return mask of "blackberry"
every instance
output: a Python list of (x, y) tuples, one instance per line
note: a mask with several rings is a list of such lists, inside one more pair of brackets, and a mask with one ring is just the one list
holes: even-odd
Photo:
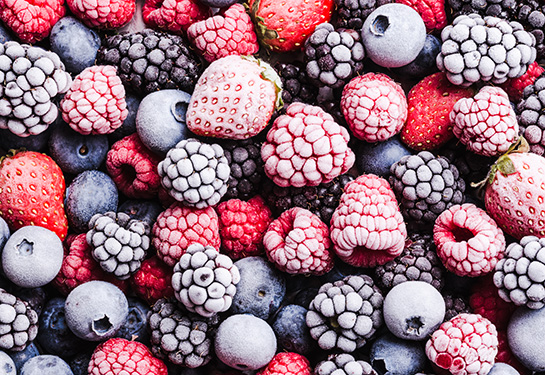
[(530, 145), (530, 151), (539, 155), (545, 155), (545, 116), (544, 112), (545, 106), (545, 72), (535, 79), (533, 84), (527, 86), (523, 91), (523, 97), (517, 105), (517, 118), (521, 133)]
[(277, 63), (274, 67), (281, 79), (283, 88), (282, 93), (282, 97), (285, 107), (294, 102), (301, 102), (314, 105), (316, 102), (316, 90), (310, 81), (306, 73), (305, 67), (301, 62), (295, 61), (292, 63)]
[(534, 35), (536, 42), (537, 59), (539, 60), (545, 57), (545, 4), (537, 0), (519, 0), (515, 1), (518, 5), (513, 19), (521, 23), (525, 29), (527, 31)]
[(483, 17), (488, 16), (492, 16), (511, 20), (515, 14), (517, 9), (517, 0), (448, 0), (448, 4), (452, 11), (452, 17), (454, 18), (460, 15), (468, 15), (474, 13), (476, 13)]
[(30, 307), (28, 303), (7, 292), (6, 290), (0, 288), (0, 350), (21, 351), (25, 349), (29, 343), (36, 338), (38, 330), (38, 314)]
[(352, 355), (345, 353), (328, 356), (327, 360), (322, 361), (317, 364), (314, 373), (321, 375), (349, 375), (353, 374), (366, 375), (377, 375), (377, 373), (368, 362), (361, 360), (356, 360)]
[(433, 241), (433, 237), (428, 234), (414, 233), (410, 235), (403, 251), (399, 256), (385, 264), (375, 267), (375, 273), (378, 286), (380, 286), (384, 292), (403, 282), (412, 280), (427, 282), (440, 291), (444, 285), (444, 274), (445, 270), (441, 262), (436, 253), (436, 248)]
[(317, 215), (324, 223), (329, 224), (334, 211), (337, 207), (345, 186), (355, 179), (350, 175), (347, 174), (336, 177), (333, 181), (316, 186), (294, 187), (281, 187), (271, 182), (263, 184), (264, 196), (268, 206), (270, 207), (274, 215), (278, 216), (283, 212), (294, 207), (301, 207), (307, 209)]
[(162, 89), (179, 89), (191, 93), (197, 81), (203, 70), (198, 58), (181, 36), (173, 35), (148, 29), (135, 33), (114, 35), (106, 38), (97, 55), (97, 64), (106, 65), (112, 65), (118, 67), (117, 72), (126, 88), (131, 90), (140, 95), (144, 95)]
[(464, 200), (465, 182), (459, 175), (458, 169), (446, 158), (441, 156), (435, 157), (431, 152), (422, 151), (415, 155), (405, 156), (391, 166), (389, 181), (400, 203), (402, 213), (406, 219), (408, 225), (431, 230), (436, 219), (443, 211), (456, 204), (461, 204)]
[(337, 15), (337, 21), (335, 25), (337, 27), (357, 30), (361, 29), (366, 18), (377, 8), (385, 4), (392, 3), (394, 0), (335, 0)]
[(470, 307), (468, 299), (462, 295), (458, 295), (450, 293), (444, 293), (443, 298), (445, 302), (445, 316), (444, 321), (447, 321), (458, 315), (462, 313), (471, 313), (472, 311)]

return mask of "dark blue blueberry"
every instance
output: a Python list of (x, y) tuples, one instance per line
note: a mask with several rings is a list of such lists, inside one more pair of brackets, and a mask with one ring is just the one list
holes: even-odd
[(77, 74), (86, 68), (94, 65), (97, 53), (101, 43), (99, 35), (93, 30), (88, 28), (75, 18), (68, 16), (59, 20), (52, 29), (50, 35), (51, 50), (59, 55), (65, 66), (66, 70), (72, 73)]
[(309, 306), (311, 302), (318, 293), (319, 288), (315, 287), (309, 287), (311, 288), (306, 288), (299, 290), (291, 299), (291, 303), (299, 305), (308, 309)]
[(28, 302), (31, 308), (35, 310), (39, 317), (46, 303), (47, 297), (45, 290), (41, 287), (33, 288), (24, 288), (16, 287), (11, 292), (24, 301)]
[(372, 344), (370, 352), (370, 362), (373, 368), (381, 375), (413, 375), (425, 369), (427, 359), (422, 342), (409, 341), (398, 338), (387, 332), (381, 336)]
[(320, 277), (321, 284), (329, 283), (333, 283), (339, 280), (341, 280), (350, 275), (357, 275), (362, 274), (364, 270), (361, 268), (355, 267), (346, 263), (340, 261), (336, 261), (334, 266), (329, 272), (325, 274)]
[(200, 2), (210, 7), (220, 8), (224, 8), (232, 5), (238, 2), (236, 1), (238, 0), (200, 0)]
[(1, 217), (0, 218), (0, 254), (6, 242), (10, 236), (10, 231), (8, 226), (5, 220)]
[(309, 329), (306, 323), (306, 317), (307, 309), (298, 305), (286, 305), (279, 310), (273, 322), (272, 327), (277, 337), (279, 345), (288, 351), (295, 352), (304, 355), (310, 354), (312, 350), (316, 349), (315, 341), (310, 335)]
[(41, 355), (32, 358), (27, 361), (23, 366), (21, 370), (20, 375), (74, 375), (70, 368), (68, 364), (58, 356), (50, 355)]
[(414, 61), (400, 68), (394, 69), (394, 71), (400, 75), (408, 75), (415, 78), (423, 78), (437, 71), (436, 58), (441, 49), (441, 43), (438, 38), (431, 34), (427, 34), (424, 46)]
[(127, 318), (125, 322), (117, 332), (115, 336), (144, 343), (149, 342), (149, 334), (147, 330), (147, 322), (148, 324), (147, 314), (150, 309), (149, 305), (137, 298), (131, 297), (128, 298), (129, 310)]
[(142, 99), (132, 94), (127, 94), (125, 99), (127, 106), (128, 114), (122, 125), (109, 135), (111, 140), (114, 142), (123, 138), (136, 132), (136, 124), (135, 120), (137, 111)]
[(37, 347), (33, 341), (23, 350), (18, 352), (7, 352), (14, 362), (17, 370), (17, 373), (20, 374), (21, 369), (26, 362), (30, 359), (40, 355), (40, 353)]
[(46, 150), (51, 130), (55, 125), (53, 124), (45, 131), (37, 135), (33, 135), (26, 137), (20, 137), (14, 134), (10, 131), (6, 129), (0, 129), (0, 148), (6, 150), (23, 148), (27, 150), (32, 151), (42, 152)]
[(356, 155), (356, 164), (358, 169), (361, 174), (374, 174), (384, 178), (390, 175), (390, 166), (400, 160), (403, 156), (413, 154), (400, 140), (397, 136), (382, 142), (374, 143), (367, 143), (362, 141), (357, 148)]
[(11, 34), (8, 30), (8, 29), (3, 26), (1, 22), (0, 24), (0, 44), (2, 44), (8, 41), (13, 40), (14, 40), (12, 35)]
[(98, 169), (105, 160), (109, 148), (107, 135), (83, 135), (73, 130), (66, 123), (62, 122), (53, 130), (49, 139), (49, 147), (50, 155), (65, 173), (78, 174), (86, 170)]
[(88, 366), (92, 356), (94, 349), (83, 351), (74, 356), (68, 363), (74, 375), (88, 375)]
[(151, 228), (155, 222), (159, 214), (164, 210), (162, 206), (157, 201), (151, 200), (128, 200), (120, 205), (118, 212), (123, 212), (128, 214), (131, 218), (147, 222)]

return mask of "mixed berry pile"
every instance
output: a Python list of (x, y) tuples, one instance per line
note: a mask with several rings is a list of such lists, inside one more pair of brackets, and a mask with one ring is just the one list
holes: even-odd
[(0, 0), (0, 374), (12, 375), (383, 375), (388, 374), (527, 375), (545, 372), (545, 76), (545, 5), (534, 0), (43, 0)]

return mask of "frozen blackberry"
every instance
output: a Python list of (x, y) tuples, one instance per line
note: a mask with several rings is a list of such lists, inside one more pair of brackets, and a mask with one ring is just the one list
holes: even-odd
[(375, 273), (378, 286), (384, 291), (386, 291), (399, 284), (406, 281), (423, 281), (430, 284), (440, 291), (444, 285), (444, 274), (445, 270), (441, 262), (436, 253), (436, 248), (433, 241), (433, 237), (428, 234), (412, 233), (406, 242), (404, 250), (399, 256), (385, 264), (375, 267)]
[(336, 354), (328, 356), (327, 360), (322, 361), (317, 364), (314, 373), (318, 375), (350, 375), (354, 374), (365, 375), (377, 375), (377, 373), (368, 362), (361, 360), (357, 360), (350, 354), (343, 353), (341, 354)]
[(159, 299), (148, 313), (148, 318), (151, 335), (150, 341), (152, 353), (160, 359), (167, 359), (173, 364), (191, 368), (195, 368), (206, 365), (211, 359), (212, 355), (213, 336), (219, 321), (217, 317), (208, 319), (186, 311), (173, 299)]
[(357, 30), (361, 29), (365, 20), (368, 16), (371, 13), (380, 6), (393, 2), (393, 0), (335, 0), (338, 20), (335, 25), (337, 27)]
[(462, 295), (458, 295), (450, 293), (443, 293), (443, 298), (445, 302), (445, 314), (444, 321), (447, 321), (458, 315), (462, 313), (471, 313), (472, 311), (470, 307), (468, 299)]
[(545, 4), (537, 0), (516, 0), (517, 8), (513, 20), (520, 22), (527, 31), (534, 35), (536, 42), (537, 59), (541, 60), (545, 55)]
[(316, 101), (316, 90), (314, 86), (310, 81), (306, 73), (305, 67), (301, 62), (295, 61), (292, 63), (277, 63), (274, 67), (281, 79), (282, 83), (282, 97), (285, 107), (294, 102), (301, 102), (314, 105)]
[(0, 45), (0, 129), (7, 129), (19, 137), (26, 137), (30, 135), (37, 135), (43, 132), (57, 119), (58, 109), (54, 99), (59, 95), (68, 91), (72, 81), (70, 75), (64, 70), (64, 66), (57, 54), (43, 49), (14, 41), (10, 41)]
[(448, 4), (452, 11), (452, 17), (454, 18), (462, 14), (466, 15), (476, 13), (483, 17), (488, 16), (492, 16), (511, 20), (516, 12), (517, 6), (517, 0), (448, 0)]
[(139, 32), (128, 34), (120, 34), (107, 37), (97, 55), (97, 64), (118, 66), (117, 73), (127, 89), (132, 89), (136, 94), (143, 95), (163, 89), (179, 89), (191, 93), (203, 69), (197, 57), (181, 36), (173, 35), (149, 29), (145, 29)]
[(149, 236), (150, 228), (146, 222), (133, 219), (127, 214), (122, 212), (117, 213), (109, 211), (103, 214), (99, 213), (94, 215), (89, 222), (89, 230), (86, 235), (87, 242), (92, 248), (92, 256), (99, 264), (103, 270), (114, 275), (121, 280), (127, 279), (139, 270), (150, 246), (150, 240)]
[(38, 314), (30, 307), (28, 303), (7, 292), (6, 290), (0, 288), (0, 350), (21, 351), (25, 349), (29, 343), (35, 339), (38, 331)]
[(321, 286), (317, 294), (310, 304), (306, 317), (306, 322), (311, 335), (322, 349), (326, 350), (337, 349), (346, 353), (352, 352), (366, 344), (367, 340), (373, 336), (378, 328), (383, 324), (382, 312), (383, 296), (381, 292), (368, 275), (351, 275), (333, 283), (327, 283)]
[(459, 175), (458, 169), (446, 158), (442, 156), (435, 157), (431, 152), (422, 151), (415, 155), (403, 156), (399, 161), (392, 165), (390, 169), (391, 174), (389, 180), (401, 206), (401, 210), (409, 225), (424, 229), (431, 230), (436, 219), (443, 211), (456, 204), (460, 204), (464, 202), (465, 182)]
[(533, 84), (527, 86), (523, 91), (523, 97), (517, 105), (517, 118), (521, 133), (530, 145), (530, 151), (539, 155), (545, 155), (545, 116), (544, 112), (545, 106), (545, 72), (535, 80)]
[(263, 196), (265, 197), (267, 204), (272, 210), (274, 215), (278, 216), (283, 212), (294, 207), (301, 207), (307, 209), (317, 215), (324, 223), (329, 224), (334, 211), (339, 204), (340, 197), (342, 194), (346, 185), (355, 179), (351, 176), (346, 174), (337, 177), (331, 182), (312, 187), (308, 186), (298, 188), (296, 187), (281, 187), (271, 182), (263, 184)]
[(335, 30), (333, 26), (329, 23), (323, 23), (318, 25), (312, 35), (306, 40), (304, 50), (306, 65), (306, 74), (317, 87), (324, 86), (334, 89), (338, 89), (343, 87), (347, 83), (357, 74), (363, 70), (363, 60), (365, 56), (364, 48), (358, 32), (348, 29), (341, 29)]

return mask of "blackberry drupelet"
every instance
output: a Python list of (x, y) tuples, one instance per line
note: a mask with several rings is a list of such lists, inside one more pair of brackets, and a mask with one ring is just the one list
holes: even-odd
[(472, 312), (471, 308), (469, 304), (469, 300), (464, 296), (451, 293), (447, 292), (448, 293), (443, 293), (443, 298), (445, 302), (445, 308), (446, 306), (444, 321), (447, 321), (458, 315), (462, 313), (470, 313)]
[(545, 4), (537, 0), (518, 0), (516, 12), (513, 18), (513, 20), (520, 22), (527, 31), (534, 35), (536, 42), (537, 59), (539, 60), (545, 57)]
[(344, 28), (348, 28), (356, 30), (360, 30), (362, 27), (365, 20), (368, 16), (371, 13), (380, 6), (393, 2), (393, 0), (335, 0), (338, 19), (335, 25), (337, 27)]
[(24, 350), (31, 341), (35, 340), (38, 330), (38, 314), (32, 309), (28, 303), (7, 292), (6, 290), (0, 288), (0, 350), (20, 351)]
[(545, 106), (545, 100), (543, 96), (545, 93), (545, 73), (543, 73), (530, 85), (523, 90), (523, 96), (517, 105), (517, 118), (521, 133), (530, 145), (530, 151), (539, 155), (545, 155), (545, 116), (544, 112)]
[(285, 107), (296, 101), (314, 105), (316, 102), (316, 89), (309, 79), (306, 72), (305, 65), (297, 60), (292, 63), (277, 63), (274, 67), (281, 79), (283, 86), (282, 97)]
[(469, 14), (476, 13), (482, 16), (492, 16), (512, 20), (517, 10), (517, 0), (448, 0), (448, 4), (452, 11), (452, 19), (463, 14)]
[(314, 373), (320, 375), (350, 375), (354, 374), (365, 375), (377, 375), (377, 373), (368, 362), (361, 360), (356, 360), (352, 355), (345, 353), (329, 355), (327, 360), (322, 361), (317, 364)]

